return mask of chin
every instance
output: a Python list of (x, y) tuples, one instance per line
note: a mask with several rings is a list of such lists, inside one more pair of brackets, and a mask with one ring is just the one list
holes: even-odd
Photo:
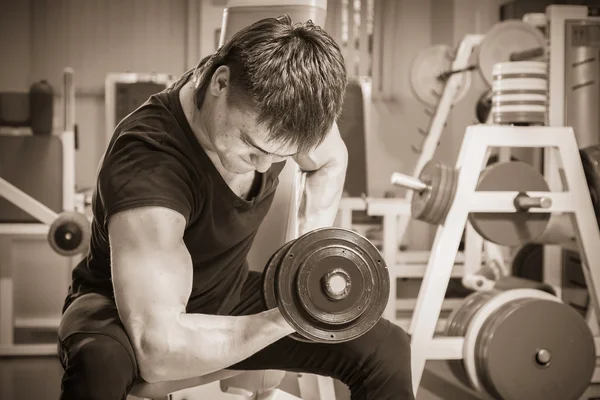
[(250, 172), (255, 169), (253, 166), (242, 160), (240, 161), (223, 160), (222, 163), (224, 168), (228, 171), (232, 173), (239, 174), (245, 174)]

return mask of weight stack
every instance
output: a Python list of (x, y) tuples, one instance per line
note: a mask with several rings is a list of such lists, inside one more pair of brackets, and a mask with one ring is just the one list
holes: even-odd
[(548, 100), (548, 75), (546, 62), (537, 61), (519, 61), (513, 62), (498, 63), (494, 65), (492, 73), (493, 77), (492, 94), (492, 118), (494, 124), (511, 125), (546, 125)]

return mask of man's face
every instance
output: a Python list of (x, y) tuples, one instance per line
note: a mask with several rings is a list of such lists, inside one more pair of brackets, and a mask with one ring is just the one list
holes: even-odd
[(238, 174), (244, 174), (255, 170), (261, 173), (266, 172), (273, 163), (280, 162), (294, 155), (298, 149), (272, 142), (268, 140), (268, 132), (265, 127), (256, 123), (256, 114), (251, 111), (227, 104), (223, 95), (216, 99), (214, 110), (210, 117), (210, 121), (206, 121), (211, 141), (220, 159), (223, 166), (227, 171)]

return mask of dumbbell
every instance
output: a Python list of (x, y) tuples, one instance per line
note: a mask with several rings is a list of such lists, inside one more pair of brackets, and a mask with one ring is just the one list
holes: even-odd
[(335, 343), (343, 342), (357, 338), (370, 330), (380, 319), (387, 305), (390, 289), (389, 275), (386, 264), (375, 246), (368, 240), (355, 232), (340, 228), (321, 228), (305, 234), (281, 247), (269, 260), (263, 273), (262, 289), (264, 301), (267, 309), (279, 308), (284, 318), (297, 331), (290, 336), (298, 341), (312, 342)]
[(70, 211), (66, 211), (61, 213), (51, 225), (47, 237), (50, 247), (57, 253), (63, 256), (73, 256), (81, 253), (88, 247), (90, 236), (90, 225), (86, 216), (78, 212)]

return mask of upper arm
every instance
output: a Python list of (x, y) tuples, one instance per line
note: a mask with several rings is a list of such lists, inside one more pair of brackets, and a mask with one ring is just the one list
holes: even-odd
[(165, 322), (183, 312), (191, 290), (192, 274), (192, 265), (189, 253), (183, 241), (184, 230), (195, 210), (199, 207), (200, 189), (192, 177), (190, 169), (171, 147), (167, 148), (161, 139), (161, 134), (157, 133), (152, 141), (139, 135), (126, 134), (118, 139), (105, 158), (98, 177), (98, 191), (104, 213), (104, 222), (109, 238), (113, 287), (119, 314), (136, 350), (141, 350), (143, 335), (150, 331), (147, 327), (168, 326)]
[(316, 148), (307, 154), (293, 158), (303, 171), (316, 171), (327, 165), (334, 165), (343, 167), (345, 171), (348, 158), (347, 148), (340, 134), (337, 124), (334, 122), (330, 131), (322, 143)]
[(108, 229), (111, 252), (111, 261), (112, 275), (115, 298), (120, 317), (137, 353), (163, 349), (144, 348), (149, 343), (156, 345), (148, 334), (164, 335), (163, 329), (174, 323), (180, 314), (184, 312), (192, 288), (192, 262), (188, 251), (183, 241), (183, 235), (186, 223), (184, 216), (172, 209), (161, 207), (139, 207), (116, 213), (109, 221)]

